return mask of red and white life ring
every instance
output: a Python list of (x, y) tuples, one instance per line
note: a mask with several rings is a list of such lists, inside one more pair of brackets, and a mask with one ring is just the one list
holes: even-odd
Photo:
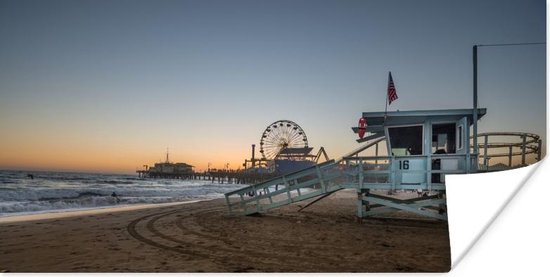
[(360, 139), (362, 139), (364, 136), (366, 132), (366, 127), (367, 123), (365, 118), (361, 117), (359, 120), (358, 127), (358, 134)]

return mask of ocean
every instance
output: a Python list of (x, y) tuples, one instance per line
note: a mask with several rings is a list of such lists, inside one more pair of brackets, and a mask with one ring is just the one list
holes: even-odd
[[(0, 171), (0, 217), (40, 213), (103, 208), (139, 204), (180, 202), (215, 199), (224, 197), (224, 193), (232, 191), (247, 185), (221, 183), (204, 180), (152, 179), (143, 179), (133, 175), (50, 172), (7, 171)], [(30, 178), (27, 174), (32, 174), (34, 178)], [(112, 197), (114, 192), (117, 197)]]

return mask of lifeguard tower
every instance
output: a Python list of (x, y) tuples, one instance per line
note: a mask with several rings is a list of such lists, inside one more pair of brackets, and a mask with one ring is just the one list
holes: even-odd
[[(457, 109), (455, 110), (431, 110), (384, 112), (364, 112), (362, 118), (366, 120), (365, 130), (368, 135), (357, 142), (372, 142), (344, 157), (343, 162), (348, 170), (356, 168), (358, 179), (344, 185), (347, 188), (356, 187), (358, 195), (358, 209), (357, 214), (358, 218), (402, 209), (420, 215), (446, 220), (445, 195), (445, 174), (460, 174), (476, 172), (478, 157), (470, 152), (470, 127), (473, 123), (473, 109)], [(390, 197), (397, 190), (415, 190), (418, 197), (406, 199)], [(385, 144), (386, 156), (379, 155), (379, 144)], [(486, 114), (486, 109), (478, 109), (478, 120)], [(372, 147), (376, 148), (374, 155), (362, 154)], [(387, 191), (388, 196), (372, 193), (377, 190)], [(360, 132), (359, 127), (352, 127), (355, 133)]]
[[(480, 158), (473, 149), (469, 139), (477, 134), (470, 134), (470, 127), (474, 122), (474, 109), (453, 109), (449, 110), (427, 110), (384, 112), (364, 112), (361, 117), (367, 124), (363, 127), (351, 127), (354, 132), (365, 132), (367, 136), (357, 140), (364, 145), (336, 161), (332, 160), (261, 183), (224, 194), (230, 212), (248, 215), (258, 213), (307, 199), (318, 198), (303, 208), (337, 191), (344, 189), (354, 189), (357, 194), (357, 217), (361, 219), (367, 217), (400, 210), (441, 220), (446, 220), (445, 179), (446, 175), (472, 173), (478, 170)], [(476, 119), (482, 118), (486, 113), (486, 109), (477, 109)], [(523, 162), (528, 140), (523, 135)], [(487, 150), (490, 145), (485, 138), (484, 161), (487, 157)], [(537, 136), (538, 144), (538, 159), (540, 160), (541, 143)], [(409, 197), (403, 197), (395, 192), (408, 192)]]

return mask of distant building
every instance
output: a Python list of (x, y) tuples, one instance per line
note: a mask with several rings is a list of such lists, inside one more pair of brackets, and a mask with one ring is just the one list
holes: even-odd
[(152, 173), (156, 173), (163, 174), (161, 173), (174, 174), (192, 174), (193, 172), (193, 166), (185, 163), (176, 163), (164, 162), (162, 163), (157, 163), (152, 167), (149, 168), (149, 172)]
[(161, 178), (179, 178), (183, 179), (187, 178), (191, 178), (194, 173), (193, 166), (186, 163), (173, 163), (169, 161), (169, 154), (167, 151), (166, 157), (166, 161), (164, 162), (155, 163), (155, 165), (151, 167), (145, 166), (145, 170), (136, 170), (140, 177)]
[(316, 164), (315, 160), (316, 156), (311, 154), (313, 147), (301, 147), (299, 148), (283, 148), (278, 154), (272, 162), (274, 167), (273, 170), (278, 173), (285, 174), (301, 170), (312, 166)]

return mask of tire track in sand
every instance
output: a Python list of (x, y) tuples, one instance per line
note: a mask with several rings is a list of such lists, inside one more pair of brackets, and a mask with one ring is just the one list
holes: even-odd
[[(268, 245), (254, 245), (245, 248), (232, 245), (233, 241), (214, 235), (195, 231), (185, 227), (181, 224), (182, 220), (191, 216), (190, 213), (194, 216), (217, 212), (221, 211), (226, 209), (221, 208), (201, 209), (198, 213), (196, 209), (191, 209), (187, 206), (185, 210), (180, 208), (173, 210), (146, 215), (133, 220), (127, 227), (128, 233), (137, 240), (143, 243), (159, 249), (166, 250), (189, 256), (208, 259), (217, 264), (233, 267), (236, 266), (229, 260), (239, 259), (241, 263), (259, 265), (264, 269), (271, 268), (275, 269), (280, 268), (281, 265), (277, 258), (288, 258), (286, 254), (277, 253), (277, 251), (260, 251)], [(180, 212), (180, 219), (174, 218), (175, 225), (185, 233), (204, 238), (208, 241), (217, 241), (223, 243), (216, 245), (203, 245), (191, 243), (176, 237), (168, 235), (158, 230), (158, 221)], [(302, 256), (295, 256), (291, 262), (286, 262), (287, 266), (296, 266), (314, 263), (318, 257)], [(139, 230), (139, 225), (145, 225), (145, 229), (150, 235)], [(248, 270), (255, 270), (251, 266)], [(331, 262), (338, 263), (336, 259)], [(176, 243), (176, 246), (169, 245)], [(293, 245), (284, 245), (287, 247)]]

